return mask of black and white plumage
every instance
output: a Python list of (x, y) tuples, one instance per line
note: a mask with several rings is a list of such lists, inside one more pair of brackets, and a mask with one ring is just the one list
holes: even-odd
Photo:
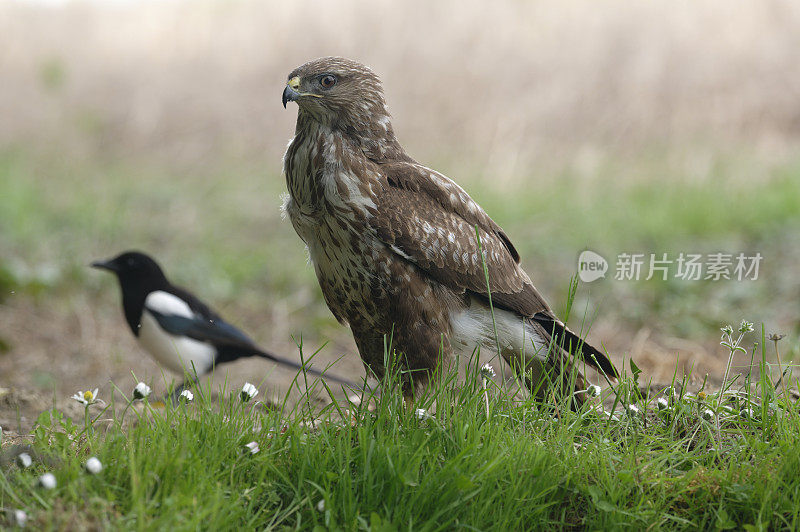
[[(243, 332), (226, 322), (213, 310), (191, 293), (170, 283), (160, 267), (150, 256), (140, 252), (128, 251), (108, 260), (92, 262), (91, 266), (113, 272), (118, 278), (122, 293), (122, 305), (126, 321), (140, 345), (163, 367), (178, 374), (196, 374), (200, 376), (210, 372), (216, 365), (236, 360), (240, 358), (258, 356), (298, 370), (304, 369), (312, 374), (323, 375), (319, 371), (262, 350)], [(326, 374), (326, 378), (349, 385), (349, 381)], [(179, 394), (184, 387), (184, 383), (176, 389), (175, 394)]]

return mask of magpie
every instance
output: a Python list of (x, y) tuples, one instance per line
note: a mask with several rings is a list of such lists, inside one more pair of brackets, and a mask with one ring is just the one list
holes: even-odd
[[(198, 377), (209, 372), (217, 365), (233, 361), (243, 357), (261, 357), (298, 370), (303, 370), (349, 386), (356, 386), (347, 380), (325, 373), (262, 350), (243, 332), (226, 322), (213, 310), (191, 293), (170, 283), (158, 263), (147, 254), (136, 251), (126, 251), (111, 259), (91, 262), (91, 267), (112, 271), (117, 277), (121, 288), (123, 309), (126, 321), (140, 345), (162, 366), (174, 372), (181, 374), (195, 370)], [(186, 385), (184, 381), (173, 393), (173, 399), (177, 398)]]

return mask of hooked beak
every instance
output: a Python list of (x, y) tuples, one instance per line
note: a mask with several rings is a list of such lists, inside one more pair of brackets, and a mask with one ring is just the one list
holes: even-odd
[(296, 101), (301, 95), (297, 90), (300, 86), (300, 78), (297, 76), (295, 76), (289, 79), (285, 88), (282, 95), (282, 103), (285, 109), (288, 101)]
[(109, 261), (97, 260), (99, 261), (94, 261), (89, 265), (94, 268), (109, 270), (109, 271), (116, 272), (118, 269), (113, 261)]
[(284, 89), (282, 96), (282, 103), (284, 108), (286, 108), (287, 102), (292, 101), (296, 101), (300, 94), (295, 90), (288, 85)]

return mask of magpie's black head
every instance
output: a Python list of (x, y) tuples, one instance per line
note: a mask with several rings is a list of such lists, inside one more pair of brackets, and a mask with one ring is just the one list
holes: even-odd
[(146, 294), (152, 291), (162, 289), (168, 285), (165, 275), (158, 264), (149, 256), (143, 253), (135, 251), (127, 251), (109, 260), (92, 262), (91, 266), (99, 269), (103, 269), (113, 272), (118, 278), (124, 292), (128, 290), (141, 291)]
[(117, 277), (121, 288), (123, 310), (127, 321), (134, 335), (138, 336), (145, 300), (149, 294), (156, 291), (169, 289), (170, 285), (158, 264), (149, 256), (143, 253), (134, 251), (127, 251), (111, 259), (92, 262), (91, 267), (112, 271)]

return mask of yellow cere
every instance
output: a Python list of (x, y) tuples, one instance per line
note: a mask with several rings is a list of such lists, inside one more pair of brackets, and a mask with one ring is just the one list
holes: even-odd
[(298, 89), (300, 85), (300, 79), (297, 75), (288, 81), (288, 85), (294, 90)]

